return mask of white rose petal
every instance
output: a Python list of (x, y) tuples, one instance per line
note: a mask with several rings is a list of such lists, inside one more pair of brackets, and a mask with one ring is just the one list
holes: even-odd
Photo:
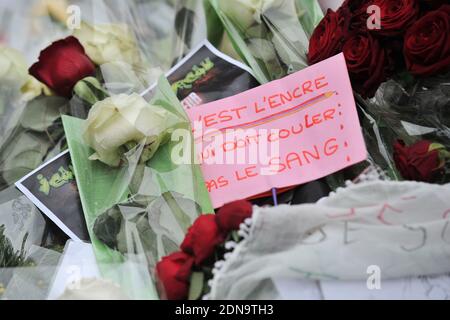
[(22, 95), (22, 99), (25, 101), (30, 101), (39, 96), (43, 94), (46, 96), (51, 96), (52, 92), (46, 85), (39, 81), (35, 78), (29, 74), (27, 82), (23, 85), (21, 89)]
[(73, 34), (80, 42), (83, 46), (87, 54), (93, 62), (99, 65), (118, 61), (125, 62), (131, 65), (139, 65), (141, 62), (140, 52), (135, 38), (128, 26), (121, 24), (105, 24), (93, 25), (83, 22), (80, 28), (75, 30)]
[(99, 160), (111, 166), (119, 166), (122, 155), (121, 147), (125, 144), (131, 142), (147, 144), (156, 141), (160, 141), (162, 137), (170, 127), (174, 126), (178, 121), (174, 115), (161, 107), (149, 105), (140, 95), (136, 94), (129, 95), (121, 94), (106, 99), (95, 104), (90, 110), (83, 137), (87, 144), (95, 150), (95, 154), (90, 157), (91, 160)]
[(0, 84), (5, 85), (13, 85), (19, 88), (23, 86), (28, 80), (28, 69), (26, 61), (22, 54), (18, 51), (14, 49), (0, 46)]

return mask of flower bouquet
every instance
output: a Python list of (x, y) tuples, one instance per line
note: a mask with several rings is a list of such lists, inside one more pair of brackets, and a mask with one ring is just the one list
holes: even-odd
[[(106, 277), (122, 285), (127, 293), (138, 298), (155, 298), (151, 271), (161, 257), (175, 251), (192, 222), (203, 212), (212, 212), (210, 201), (199, 167), (193, 161), (179, 162), (175, 161), (177, 152), (188, 152), (191, 132), (189, 121), (166, 79), (161, 79), (149, 102), (139, 95), (113, 95), (94, 104), (85, 121), (71, 117), (64, 117), (63, 121), (88, 229), (100, 265)], [(140, 270), (132, 273), (141, 275), (130, 278), (120, 270), (116, 270), (113, 265), (131, 265)], [(180, 141), (172, 141), (171, 136), (177, 133), (188, 135)], [(140, 289), (136, 288), (139, 282)]]
[(335, 12), (330, 9), (312, 34), (309, 46), (308, 59), (311, 64), (321, 61), (342, 51), (345, 56), (350, 76), (360, 110), (364, 130), (372, 162), (380, 166), (393, 179), (404, 179), (431, 182), (448, 182), (449, 155), (448, 151), (450, 147), (447, 112), (450, 102), (448, 81), (450, 74), (450, 7), (443, 1), (430, 1), (408, 0), (400, 1), (378, 0), (368, 1), (348, 0)]
[(212, 0), (205, 5), (208, 18), (208, 34), (211, 41), (227, 54), (243, 60), (253, 69), (256, 79), (261, 83), (266, 83), (307, 67), (306, 54), (310, 32), (322, 17), (322, 12), (317, 1), (273, 0), (260, 0), (256, 1), (238, 0)]
[[(210, 294), (210, 281), (234, 250), (257, 225), (252, 223), (253, 205), (246, 201), (232, 202), (214, 212), (200, 167), (195, 163), (191, 123), (169, 82), (161, 74), (182, 58), (207, 30), (209, 39), (223, 51), (247, 63), (261, 84), (278, 79), (341, 52), (345, 55), (355, 94), (371, 163), (380, 167), (392, 178), (436, 182), (449, 182), (450, 147), (448, 126), (450, 46), (450, 7), (442, 1), (394, 0), (347, 0), (338, 11), (328, 11), (324, 18), (317, 1), (301, 0), (248, 0), (162, 1), (72, 1), (82, 8), (83, 18), (74, 30), (67, 29), (67, 1), (37, 1), (35, 27), (43, 33), (48, 22), (57, 25), (57, 32), (38, 58), (29, 53), (26, 58), (12, 48), (0, 47), (0, 269), (40, 265), (43, 257), (60, 242), (48, 228), (48, 224), (34, 205), (10, 186), (36, 167), (65, 150), (71, 159), (70, 186), (79, 195), (83, 216), (101, 276), (119, 286), (122, 296), (138, 299), (199, 299)], [(279, 195), (279, 203), (315, 202), (330, 191), (324, 181), (316, 181)], [(314, 228), (306, 226), (301, 239), (294, 225), (287, 235), (293, 243), (319, 236), (324, 238), (323, 221), (329, 221), (332, 229), (335, 224), (326, 205)], [(28, 273), (12, 270), (0, 274), (0, 297), (11, 278), (20, 281), (42, 269), (37, 268)], [(353, 212), (342, 214), (340, 210), (351, 208), (352, 202), (336, 202), (333, 207), (346, 224), (353, 219)], [(367, 162), (327, 179), (350, 179), (367, 167)], [(51, 251), (50, 271), (45, 274), (50, 278), (60, 256), (59, 252)], [(384, 206), (380, 214), (370, 206), (375, 223), (384, 223)], [(268, 225), (276, 241), (281, 224)], [(279, 205), (280, 211), (290, 211), (294, 217), (296, 208)], [(44, 293), (36, 288), (27, 296), (44, 297)], [(314, 216), (317, 205), (301, 207)], [(261, 205), (272, 204), (273, 200), (261, 199), (254, 201)], [(198, 11), (203, 5), (207, 15), (199, 18)], [(380, 182), (375, 198), (385, 190)], [(270, 256), (271, 242), (257, 244), (267, 247)], [(14, 297), (14, 291), (6, 289), (7, 298)], [(366, 188), (366, 198), (372, 196), (371, 188)], [(37, 179), (50, 185), (51, 178)], [(409, 217), (402, 215), (401, 228)], [(386, 206), (383, 197), (375, 202)]]
[(253, 210), (250, 202), (244, 201), (236, 201), (222, 207), (216, 215), (210, 214), (200, 216), (189, 229), (181, 245), (180, 250), (165, 257), (156, 265), (157, 285), (160, 297), (171, 300), (197, 300), (208, 296), (210, 288), (208, 283), (213, 277), (216, 268), (220, 267), (221, 262), (245, 235), (246, 223), (251, 219)]
[[(106, 23), (104, 18), (102, 24), (92, 24), (84, 21), (72, 32), (69, 28), (69, 17), (66, 12), (69, 5), (67, 1), (52, 2), (36, 1), (31, 11), (26, 11), (15, 19), (5, 21), (5, 40), (28, 53), (25, 57), (18, 51), (3, 45), (0, 49), (0, 83), (2, 88), (0, 94), (0, 189), (6, 188), (45, 161), (54, 157), (67, 147), (65, 143), (61, 115), (66, 114), (85, 118), (90, 107), (99, 99), (103, 99), (111, 93), (123, 93), (142, 90), (155, 81), (161, 72), (148, 67), (145, 57), (136, 40), (135, 25), (120, 23)], [(36, 57), (34, 53), (40, 42), (32, 41), (24, 43), (17, 41), (7, 33), (17, 26), (22, 35), (21, 39), (39, 39), (44, 43), (54, 36), (63, 38), (51, 44)], [(53, 19), (58, 28), (54, 27), (42, 37), (42, 23), (45, 17)], [(93, 4), (78, 2), (77, 5), (82, 5), (84, 12), (94, 11)], [(129, 22), (125, 17), (117, 16), (110, 12), (109, 21), (123, 20)], [(30, 68), (27, 64), (27, 59), (35, 62)], [(124, 6), (130, 9), (132, 5)], [(100, 2), (96, 2), (97, 9)]]
[[(54, 42), (43, 50), (30, 68), (20, 54), (13, 49), (1, 48), (0, 82), (14, 89), (2, 91), (1, 99), (4, 112), (1, 116), (2, 141), (0, 151), (1, 189), (6, 188), (43, 163), (69, 148), (91, 239), (103, 275), (121, 285), (131, 298), (157, 298), (153, 291), (152, 268), (161, 257), (175, 251), (192, 222), (200, 213), (213, 211), (199, 168), (194, 165), (173, 162), (170, 154), (186, 140), (170, 141), (171, 134), (175, 129), (190, 134), (190, 125), (180, 104), (167, 81), (161, 79), (152, 96), (144, 98), (139, 94), (159, 79), (162, 69), (150, 67), (147, 59), (152, 53), (142, 49), (138, 27), (127, 19), (127, 23), (121, 23), (114, 9), (106, 10), (101, 10), (110, 14), (108, 22), (92, 23), (84, 21), (69, 35)], [(102, 4), (81, 2), (84, 12), (93, 12)], [(10, 261), (26, 261), (29, 252), (16, 248), (18, 258)], [(131, 5), (119, 1), (119, 8), (136, 9)], [(19, 264), (7, 264), (11, 267), (19, 267)], [(37, 210), (30, 202), (30, 208)]]
[[(311, 34), (324, 15), (317, 1), (291, 0), (263, 0), (253, 1), (235, 0), (231, 1), (213, 0), (207, 0), (204, 5), (208, 29), (208, 39), (225, 53), (248, 64), (251, 68), (256, 79), (262, 84), (278, 79), (307, 67), (308, 63), (306, 55)], [(279, 190), (279, 203), (302, 203), (315, 202), (330, 191), (328, 184), (322, 179), (291, 190)], [(273, 199), (269, 194), (262, 194), (251, 201), (256, 204), (261, 205), (274, 204)]]
[(49, 88), (28, 73), (25, 58), (16, 50), (6, 47), (0, 47), (0, 82), (1, 86), (0, 101), (0, 191), (5, 189), (27, 173), (38, 166), (49, 155), (53, 152), (58, 153), (62, 146), (63, 131), (59, 120), (60, 114), (69, 111), (67, 101), (63, 98), (52, 96)]

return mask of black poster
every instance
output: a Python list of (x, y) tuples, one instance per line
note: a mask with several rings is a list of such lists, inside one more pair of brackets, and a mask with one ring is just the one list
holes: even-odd
[[(168, 80), (181, 103), (185, 109), (191, 108), (238, 94), (250, 89), (258, 86), (259, 84), (253, 76), (250, 68), (242, 63), (233, 59), (219, 51), (208, 41), (204, 41), (170, 70), (166, 75)], [(144, 94), (151, 91), (155, 86), (152, 86)]]
[(89, 241), (89, 237), (87, 229), (77, 186), (71, 163), (70, 154), (66, 151), (29, 174), (16, 183), (16, 187), (21, 191), (49, 218), (64, 232), (73, 240), (78, 241)]

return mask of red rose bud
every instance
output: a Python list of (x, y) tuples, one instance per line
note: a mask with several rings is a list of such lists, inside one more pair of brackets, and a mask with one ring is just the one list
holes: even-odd
[(364, 97), (373, 97), (381, 83), (386, 80), (386, 74), (388, 67), (386, 51), (383, 49), (378, 40), (374, 38), (368, 33), (361, 33), (350, 37), (344, 44), (343, 51), (354, 90)]
[(189, 229), (187, 234), (181, 246), (182, 251), (183, 251), (194, 256), (196, 265), (200, 265), (213, 255), (214, 252), (217, 245), (221, 243), (225, 240), (220, 231), (215, 219), (215, 215), (208, 214), (200, 216)]
[(95, 71), (95, 66), (86, 54), (84, 49), (78, 40), (75, 37), (71, 36), (67, 38), (55, 42), (40, 53), (39, 61), (32, 66), (29, 70), (30, 74), (45, 84), (59, 95), (70, 98), (72, 94), (72, 91), (77, 82), (86, 77), (93, 75)]
[(158, 290), (160, 294), (161, 298), (172, 300), (183, 300), (187, 299), (189, 291), (189, 283), (193, 265), (194, 263), (194, 258), (187, 254), (182, 252), (177, 252), (163, 258), (156, 266), (156, 271)]
[(329, 9), (324, 17), (314, 31), (311, 37), (309, 45), (308, 60), (310, 64), (314, 64), (324, 60), (339, 53), (342, 47), (345, 33), (347, 32), (345, 18), (339, 14)]
[(417, 76), (431, 76), (438, 73), (449, 71), (450, 67), (450, 5), (444, 5), (437, 10), (428, 13), (416, 22), (407, 32), (405, 37), (403, 50), (407, 68), (411, 73)]
[(244, 222), (248, 218), (252, 217), (252, 205), (250, 202), (243, 200), (239, 200), (228, 204), (222, 207), (218, 212), (215, 218), (218, 225), (221, 230), (224, 234), (227, 234), (234, 230), (239, 230), (240, 224)]
[(440, 153), (445, 151), (444, 146), (424, 140), (422, 140), (408, 147), (404, 143), (403, 141), (397, 141), (394, 145), (394, 159), (397, 167), (404, 179), (425, 182), (435, 182), (442, 174), (444, 162), (440, 157)]

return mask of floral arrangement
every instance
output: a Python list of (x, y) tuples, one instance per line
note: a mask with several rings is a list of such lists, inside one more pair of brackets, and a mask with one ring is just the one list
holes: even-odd
[(76, 37), (71, 36), (65, 39), (54, 42), (49, 47), (42, 51), (38, 62), (31, 66), (29, 73), (44, 83), (58, 95), (71, 98), (75, 85), (82, 79), (94, 75), (95, 71), (95, 67), (93, 63), (85, 53), (84, 49)]
[[(123, 25), (102, 25), (92, 26), (84, 22), (81, 28), (69, 37), (56, 41), (40, 52), (39, 60), (28, 69), (24, 57), (16, 50), (6, 47), (0, 47), (0, 82), (3, 88), (0, 94), (0, 106), (2, 141), (0, 149), (0, 168), (2, 189), (16, 181), (44, 161), (65, 148), (64, 135), (60, 115), (69, 114), (85, 119), (93, 104), (110, 96), (112, 84), (117, 87), (121, 80), (125, 86), (130, 86), (130, 80), (119, 77), (121, 73), (143, 65), (137, 44), (130, 29)], [(97, 114), (104, 115), (99, 109), (106, 110), (103, 106), (93, 109)], [(136, 71), (136, 82), (145, 82)], [(152, 136), (152, 148), (156, 149), (154, 143), (159, 137)], [(89, 140), (94, 145), (96, 141)]]
[[(314, 64), (330, 57), (340, 52), (344, 53), (354, 89), (364, 97), (373, 97), (381, 83), (401, 72), (408, 71), (412, 76), (423, 77), (447, 72), (450, 65), (448, 24), (450, 11), (450, 7), (446, 5), (433, 10), (425, 5), (421, 8), (420, 1), (416, 0), (393, 1), (385, 0), (363, 1), (359, 0), (346, 0), (336, 13), (330, 9), (315, 30), (310, 40), (308, 58), (310, 64)], [(369, 29), (367, 25), (370, 20), (370, 6), (380, 7), (380, 25)]]
[(25, 57), (17, 50), (4, 46), (0, 46), (0, 170), (0, 190), (2, 190), (42, 163), (46, 155), (53, 149), (58, 148), (62, 137), (62, 133), (57, 124), (60, 112), (65, 112), (68, 108), (63, 99), (52, 96), (51, 90), (44, 84), (29, 74)]
[(445, 163), (450, 155), (443, 145), (425, 140), (421, 140), (410, 146), (405, 146), (404, 141), (397, 141), (394, 146), (394, 158), (398, 169), (404, 178), (408, 180), (422, 181), (427, 182), (435, 182), (445, 174)]
[[(379, 154), (379, 150), (385, 148), (390, 151), (379, 164), (386, 163), (393, 163), (390, 167), (382, 165), (392, 178), (400, 178), (430, 182), (448, 182), (450, 137), (445, 129), (449, 118), (444, 110), (450, 105), (448, 93), (448, 77), (450, 73), (450, 6), (444, 1), (394, 0), (346, 0), (336, 12), (329, 9), (324, 17), (312, 34), (309, 45), (308, 60), (312, 65), (343, 51), (358, 103), (371, 120), (367, 122), (368, 140), (373, 139), (372, 123), (376, 120), (379, 139), (370, 150), (373, 155)], [(391, 172), (395, 168), (400, 173)]]
[[(252, 203), (242, 200), (224, 205), (215, 214), (198, 164), (175, 164), (170, 157), (177, 144), (169, 138), (176, 129), (192, 130), (189, 120), (168, 81), (152, 68), (142, 49), (151, 45), (140, 43), (136, 30), (124, 23), (91, 24), (84, 21), (72, 32), (65, 32), (39, 53), (39, 57), (30, 67), (19, 51), (0, 45), (0, 192), (44, 162), (69, 149), (82, 209), (93, 247), (102, 272), (136, 298), (151, 298), (155, 279), (160, 298), (172, 300), (197, 300), (208, 295), (211, 281), (237, 244), (245, 238), (253, 213)], [(260, 84), (277, 79), (343, 52), (351, 79), (370, 156), (369, 162), (379, 167), (392, 178), (437, 183), (450, 182), (450, 83), (450, 4), (440, 0), (346, 0), (337, 11), (328, 10), (324, 17), (316, 0), (206, 0), (204, 4), (206, 14), (208, 38), (222, 51), (249, 65)], [(174, 19), (179, 50), (169, 50), (168, 41), (158, 40), (152, 49), (167, 68), (186, 54), (191, 43), (196, 13), (193, 7), (181, 9)], [(35, 266), (35, 261), (27, 256), (24, 244), (18, 250), (8, 238), (5, 226), (0, 222), (0, 267)], [(38, 16), (49, 15), (60, 27), (67, 18), (67, 1), (42, 1), (32, 11)], [(280, 195), (279, 203), (293, 203), (297, 196), (305, 203), (306, 194), (314, 194), (314, 201), (330, 191), (322, 187), (314, 190), (303, 186)], [(165, 18), (162, 26), (145, 25), (140, 31), (146, 36), (162, 33), (172, 34), (172, 26), (167, 27)], [(174, 5), (172, 1), (163, 4), (146, 3), (149, 7), (164, 10)], [(131, 14), (140, 20), (148, 10)], [(365, 163), (351, 169), (360, 172)], [(152, 91), (140, 94), (153, 83)]]
[(184, 299), (196, 300), (207, 294), (209, 290), (208, 281), (212, 279), (214, 267), (217, 261), (222, 259), (228, 250), (231, 249), (229, 243), (238, 242), (243, 238), (239, 231), (241, 227), (252, 215), (252, 204), (247, 201), (240, 200), (226, 205), (219, 209), (216, 215), (212, 214), (206, 214), (199, 217), (189, 229), (183, 242), (180, 247), (181, 250), (163, 258), (156, 266), (156, 273), (158, 288), (161, 297), (171, 300), (186, 300)]
[[(139, 278), (139, 289), (128, 294), (141, 298), (151, 298), (153, 283), (149, 270), (154, 268), (158, 258), (177, 249), (187, 230), (200, 213), (213, 211), (198, 165), (174, 164), (170, 158), (171, 150), (177, 144), (170, 141), (171, 130), (182, 129), (190, 133), (190, 124), (179, 102), (166, 79), (161, 78), (162, 71), (159, 66), (168, 69), (174, 60), (180, 59), (191, 44), (188, 39), (177, 39), (175, 46), (183, 45), (181, 52), (172, 53), (173, 29), (160, 14), (166, 17), (176, 13), (180, 6), (172, 3), (128, 3), (117, 1), (117, 7), (105, 11), (109, 23), (95, 23), (96, 18), (83, 20), (77, 28), (68, 28), (68, 0), (54, 1), (41, 1), (29, 12), (33, 19), (31, 29), (37, 40), (28, 46), (37, 52), (27, 52), (26, 57), (18, 51), (0, 44), (0, 190), (9, 195), (9, 187), (36, 168), (68, 149), (73, 163), (71, 170), (77, 170), (77, 180), (74, 186), (83, 202), (84, 216), (98, 260), (103, 275), (124, 286), (136, 279), (136, 275), (114, 266), (125, 264), (136, 264), (133, 269)], [(2, 228), (1, 266), (11, 268), (31, 265), (33, 261), (28, 259), (28, 248), (16, 248), (17, 241), (9, 245), (10, 225), (4, 237)], [(194, 24), (186, 9), (176, 16), (176, 24)], [(8, 34), (13, 29), (8, 19), (0, 32), (0, 42), (11, 40)], [(83, 17), (89, 15), (90, 2), (80, 1), (76, 4), (83, 8)], [(152, 6), (158, 10), (158, 21), (147, 21)], [(127, 12), (134, 11), (136, 21), (130, 21), (122, 9)], [(141, 93), (154, 84), (154, 89), (144, 97)], [(106, 8), (106, 4), (99, 1), (95, 8)], [(146, 38), (146, 43), (139, 42), (139, 37)], [(176, 25), (176, 31), (181, 37), (180, 27)], [(139, 13), (138, 6), (147, 9)], [(24, 19), (23, 23), (26, 27), (30, 21)], [(29, 6), (27, 2), (16, 7)], [(46, 33), (47, 21), (51, 24)], [(198, 27), (191, 25), (190, 31)], [(68, 239), (64, 235), (62, 244)], [(27, 60), (33, 61), (30, 67)], [(36, 208), (36, 215), (41, 216)]]

